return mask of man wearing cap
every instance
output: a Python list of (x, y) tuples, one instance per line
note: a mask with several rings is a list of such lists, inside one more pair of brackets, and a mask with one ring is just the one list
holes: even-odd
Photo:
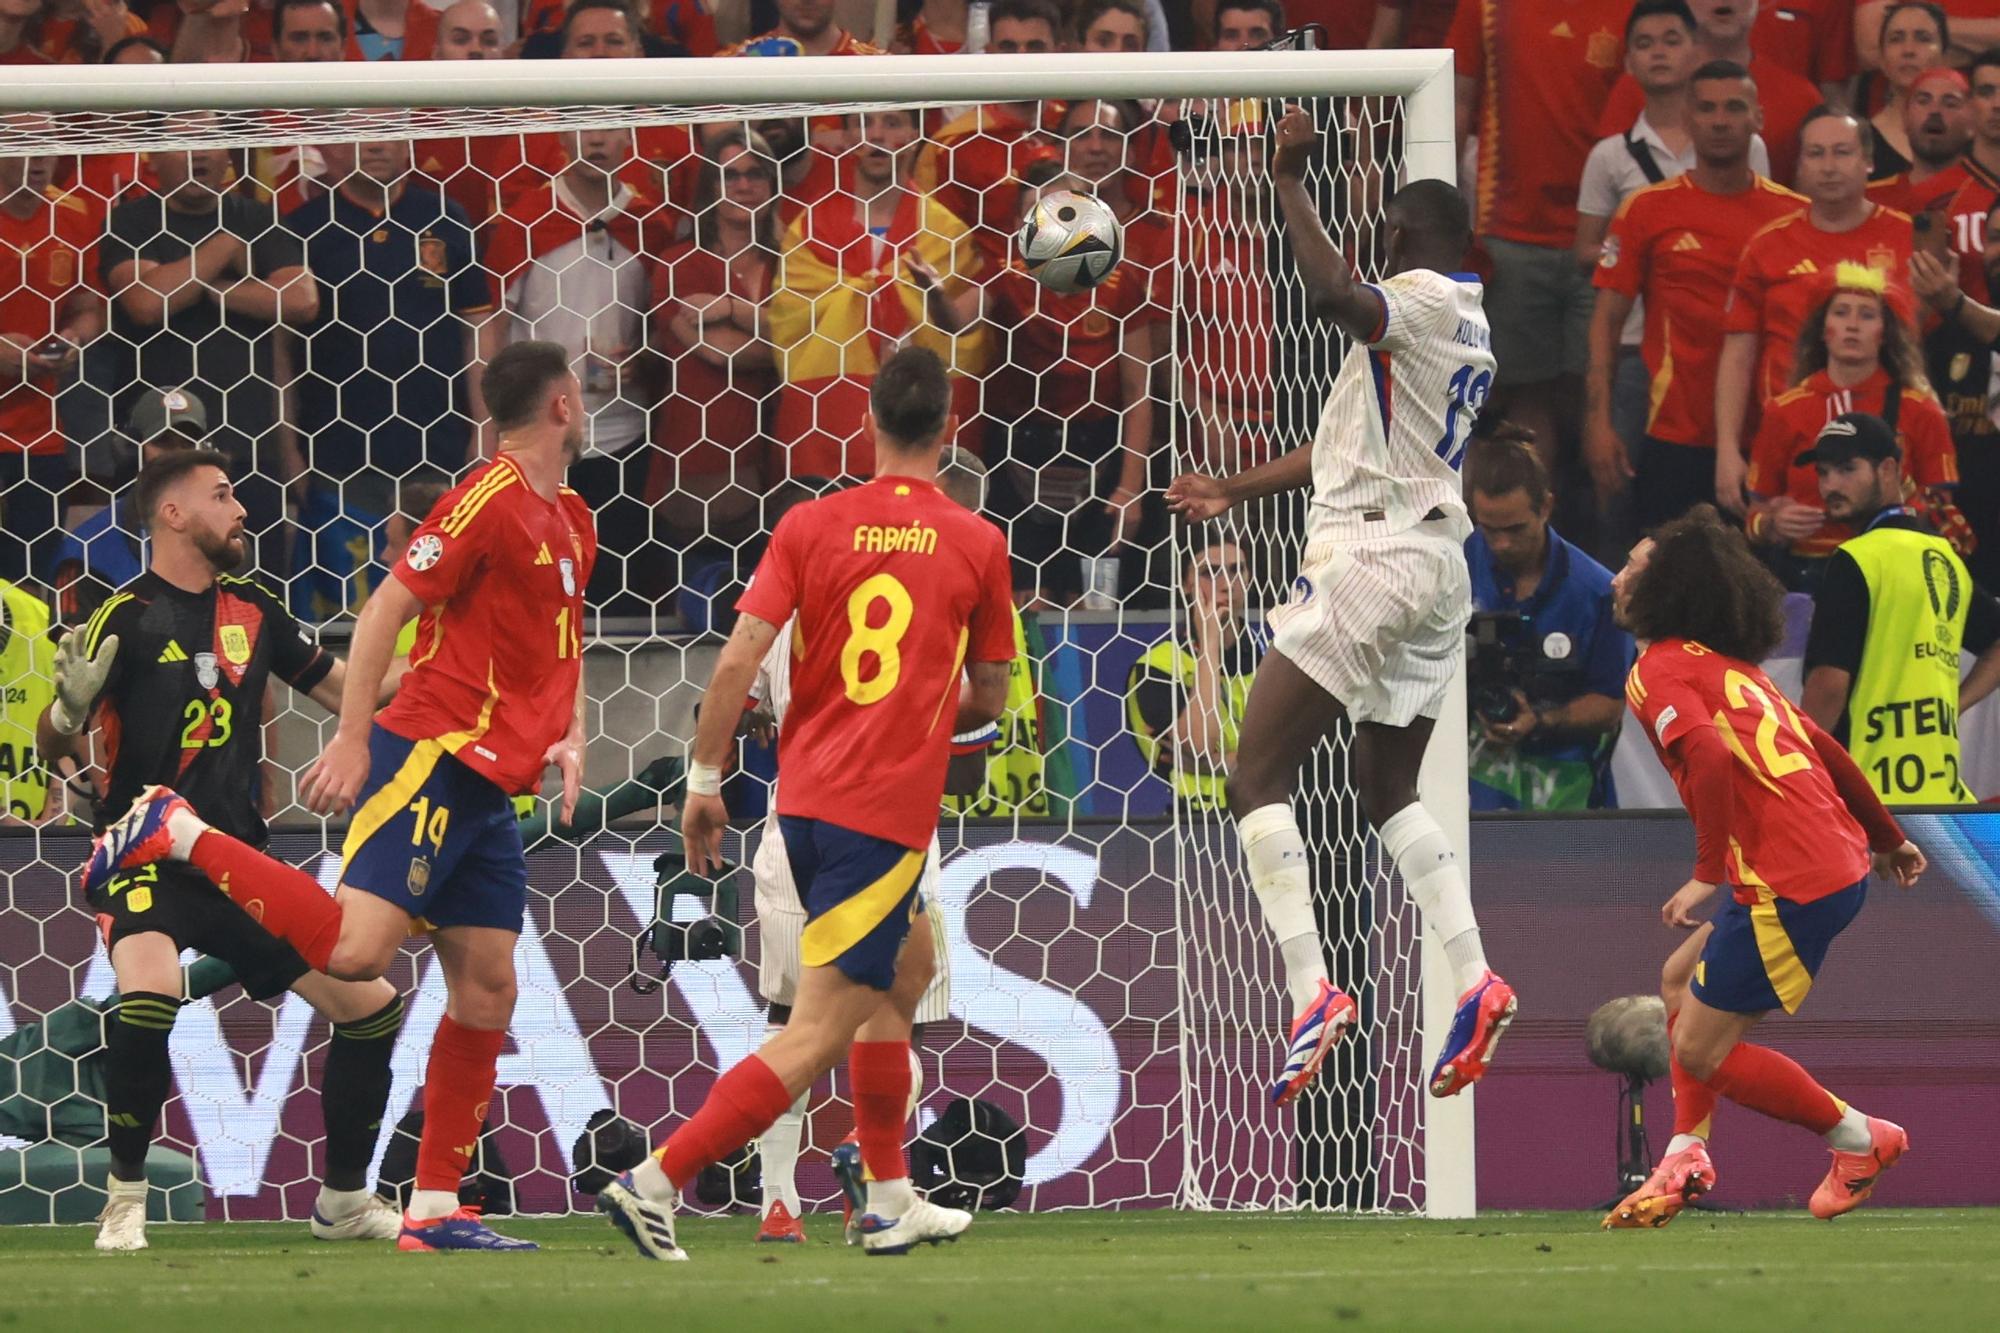
[[(55, 593), (56, 623), (74, 627), (90, 617), (112, 590), (136, 578), (146, 566), (142, 526), (131, 512), (131, 492), (128, 486), (71, 531), (62, 532), (46, 580)], [(124, 433), (139, 449), (141, 467), (169, 451), (200, 446), (208, 432), (207, 412), (199, 397), (183, 389), (143, 390), (128, 416)]]
[[(1805, 657), (1804, 710), (1843, 743), (1888, 805), (1968, 803), (1976, 799), (1960, 777), (1959, 714), (2000, 685), (2000, 603), (1975, 583), (1953, 548), (1920, 518), (1904, 510), (1901, 451), (1893, 432), (1878, 416), (1848, 412), (1827, 423), (1811, 451), (1827, 516), (1858, 530), (1830, 556), (1816, 599)], [(1960, 651), (1977, 655), (1970, 674), (1960, 683)]]

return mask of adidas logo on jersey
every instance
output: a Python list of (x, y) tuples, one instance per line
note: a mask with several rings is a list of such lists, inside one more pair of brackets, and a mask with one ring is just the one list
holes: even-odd
[(175, 640), (170, 640), (157, 659), (159, 664), (165, 664), (189, 661), (187, 654)]
[(551, 565), (553, 561), (549, 548), (543, 542), (533, 563), (538, 566)]
[(1787, 272), (1787, 276), (1795, 277), (1816, 275), (1819, 271), (1816, 264), (1810, 259), (1804, 259)]
[(1702, 248), (1698, 238), (1691, 232), (1684, 232), (1675, 242), (1671, 249), (1675, 252), (1688, 252), (1697, 251)]

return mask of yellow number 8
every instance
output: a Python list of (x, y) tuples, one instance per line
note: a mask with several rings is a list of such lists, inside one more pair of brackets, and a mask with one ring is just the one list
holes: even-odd
[[(907, 588), (893, 575), (882, 573), (868, 578), (853, 591), (846, 606), (851, 631), (841, 650), (841, 671), (847, 697), (858, 705), (872, 705), (895, 690), (901, 673), (900, 643), (908, 629), (913, 615), (913, 602)], [(868, 623), (877, 601), (888, 604), (888, 621), (879, 627)], [(871, 653), (878, 658), (874, 675), (862, 677), (863, 655)]]

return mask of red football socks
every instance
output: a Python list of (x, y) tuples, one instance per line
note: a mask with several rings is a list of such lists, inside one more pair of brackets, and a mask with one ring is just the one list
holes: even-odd
[(1675, 1054), (1670, 1065), (1674, 1102), (1674, 1134), (1679, 1135), (1687, 1134), (1703, 1138), (1708, 1138), (1708, 1128), (1718, 1097), (1717, 1089), (1696, 1080), (1685, 1070)]
[(269, 932), (288, 941), (316, 971), (325, 972), (340, 937), (342, 908), (310, 874), (274, 859), (230, 835), (211, 829), (202, 833), (189, 851), (189, 861)]
[(483, 1129), (496, 1078), (497, 1059), (505, 1037), (504, 1031), (465, 1028), (447, 1014), (440, 1019), (428, 1058), (424, 1091), (424, 1123), (417, 1158), (414, 1188), (426, 1191), (439, 1191), (456, 1196)]
[(1796, 1062), (1772, 1049), (1740, 1042), (1723, 1062), (1708, 1084), (1714, 1091), (1747, 1108), (1773, 1118), (1805, 1127), (1822, 1136), (1840, 1122), (1843, 1112), (1841, 1104)]
[(670, 1136), (655, 1154), (664, 1173), (676, 1191), (685, 1187), (700, 1171), (767, 1130), (792, 1104), (794, 1097), (760, 1056), (753, 1053), (721, 1076), (696, 1114)]
[(909, 1173), (904, 1154), (904, 1135), (912, 1082), (908, 1041), (855, 1042), (851, 1045), (849, 1061), (854, 1104), (856, 1136), (867, 1171), (873, 1180), (885, 1182), (906, 1178)]

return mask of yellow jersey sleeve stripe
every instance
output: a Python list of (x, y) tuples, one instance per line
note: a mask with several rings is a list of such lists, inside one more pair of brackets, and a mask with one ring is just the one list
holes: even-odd
[(467, 492), (459, 500), (440, 525), (448, 535), (458, 535), (491, 497), (515, 481), (519, 474), (510, 466), (497, 466)]
[(448, 530), (461, 521), (469, 511), (483, 503), (485, 498), (509, 480), (507, 469), (496, 467), (485, 475), (460, 497), (440, 526)]
[(913, 889), (924, 865), (928, 852), (910, 850), (883, 876), (805, 926), (801, 941), (801, 960), (806, 967), (830, 965), (879, 926)]

